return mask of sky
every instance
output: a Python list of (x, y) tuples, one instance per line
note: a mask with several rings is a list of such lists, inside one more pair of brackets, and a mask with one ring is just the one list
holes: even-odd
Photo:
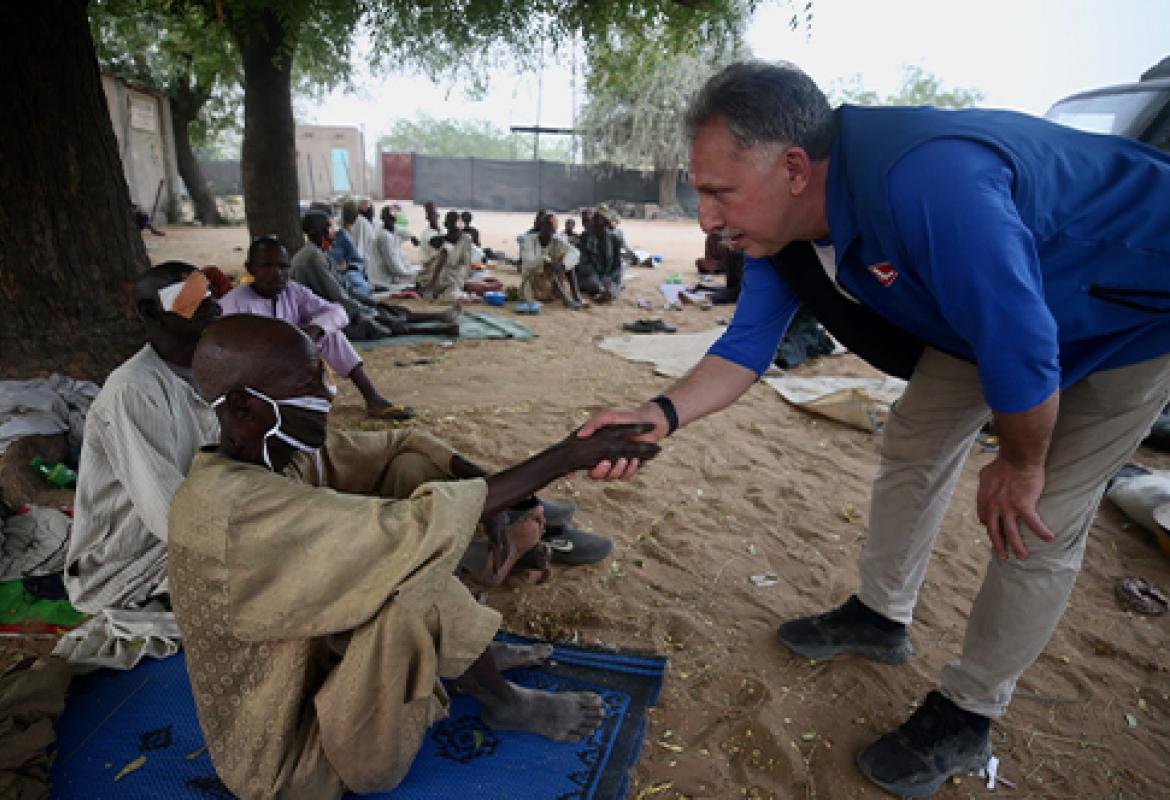
[[(1053, 102), (1076, 91), (1136, 80), (1141, 72), (1170, 53), (1170, 0), (814, 0), (812, 30), (790, 31), (791, 7), (782, 2), (767, 3), (750, 23), (746, 39), (756, 57), (793, 61), (804, 69), (828, 92), (834, 80), (860, 75), (864, 87), (883, 95), (896, 90), (906, 65), (919, 65), (942, 80), (944, 89), (960, 87), (983, 92), (983, 105), (1043, 114)], [(399, 118), (415, 119), (419, 114), (464, 119), (487, 119), (505, 130), (511, 125), (573, 126), (573, 106), (580, 107), (583, 59), (578, 58), (575, 96), (571, 89), (573, 71), (567, 54), (558, 63), (548, 62), (541, 74), (495, 75), (485, 99), (470, 102), (457, 87), (437, 87), (424, 78), (400, 74), (375, 77), (363, 72), (357, 94), (333, 93), (320, 103), (298, 102), (298, 121), (361, 126), (371, 156), (378, 137)]]

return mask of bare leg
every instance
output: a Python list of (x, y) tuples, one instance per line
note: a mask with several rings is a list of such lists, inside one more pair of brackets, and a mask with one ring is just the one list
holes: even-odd
[(565, 288), (560, 275), (556, 270), (548, 269), (546, 274), (557, 297), (563, 302), (566, 307), (573, 308), (574, 304), (566, 292)]
[(546, 692), (518, 686), (507, 681), (502, 676), (489, 647), (456, 682), (456, 688), (478, 698), (482, 707), (482, 717), (488, 725), (501, 730), (519, 730), (534, 733), (556, 741), (576, 742), (592, 734), (604, 717), (600, 696), (590, 692)]
[(413, 412), (408, 409), (403, 409), (400, 415), (392, 416), (387, 413), (394, 408), (394, 404), (382, 396), (373, 385), (362, 364), (358, 363), (347, 377), (352, 381), (365, 401), (367, 412), (374, 415), (385, 414), (387, 419), (409, 419), (413, 417)]
[(566, 276), (570, 289), (570, 293), (573, 300), (576, 304), (575, 308), (585, 308), (589, 306), (582, 299), (575, 270), (568, 270)]

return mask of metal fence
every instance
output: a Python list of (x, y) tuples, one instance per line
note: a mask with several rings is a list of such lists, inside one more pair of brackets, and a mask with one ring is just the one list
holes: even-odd
[[(395, 199), (412, 199), (417, 203), (432, 201), (441, 207), (456, 207), (508, 211), (531, 211), (542, 208), (565, 210), (607, 202), (656, 203), (658, 199), (657, 180), (652, 172), (628, 170), (598, 165), (572, 165), (560, 162), (496, 160), (473, 158), (435, 157), (414, 154), (413, 159), (413, 197)], [(678, 186), (678, 202), (689, 214), (697, 211), (697, 196), (690, 184), (680, 179)]]

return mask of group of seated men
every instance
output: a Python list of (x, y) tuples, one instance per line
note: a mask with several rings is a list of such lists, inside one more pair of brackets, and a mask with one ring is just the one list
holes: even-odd
[(519, 237), (521, 280), (520, 292), (522, 301), (515, 309), (520, 313), (539, 313), (541, 306), (538, 298), (559, 299), (569, 308), (580, 309), (588, 307), (583, 295), (600, 304), (617, 298), (621, 291), (625, 252), (630, 250), (618, 226), (618, 217), (605, 206), (581, 211), (582, 233), (575, 233), (575, 220), (567, 219), (564, 233), (560, 234), (557, 214), (549, 209), (538, 212), (531, 229)]
[[(440, 678), (479, 698), (488, 724), (570, 741), (590, 734), (602, 718), (599, 699), (591, 693), (550, 694), (512, 685), (499, 670), (547, 659), (551, 647), (518, 648), (492, 643), (500, 615), (476, 603), (455, 574), (481, 542), (480, 580), (496, 585), (538, 547), (562, 563), (588, 563), (608, 555), (612, 542), (572, 528), (573, 505), (537, 499), (534, 493), (561, 475), (620, 458), (651, 459), (658, 446), (630, 441), (641, 429), (616, 427), (586, 440), (571, 436), (516, 466), (492, 475), (418, 428), (342, 434), (326, 427), (335, 390), (320, 324), (294, 325), (269, 309), (257, 313), (228, 294), (218, 303), (203, 272), (184, 262), (166, 262), (138, 277), (134, 292), (149, 340), (137, 354), (111, 373), (90, 412), (80, 463), (74, 527), (67, 557), (66, 580), (72, 602), (85, 611), (172, 605), (182, 633), (200, 719), (214, 763), (225, 784), (240, 797), (339, 797), (346, 791), (386, 791), (402, 780), (429, 725), (444, 715), (448, 700)], [(295, 301), (272, 275), (288, 271), (284, 247), (262, 238), (249, 250), (248, 264), (263, 292), (257, 302), (272, 307)]]

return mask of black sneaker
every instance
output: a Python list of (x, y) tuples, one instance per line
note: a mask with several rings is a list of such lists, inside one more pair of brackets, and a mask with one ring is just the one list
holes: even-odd
[(603, 536), (578, 530), (569, 523), (559, 525), (547, 525), (542, 541), (550, 546), (552, 553), (552, 560), (558, 563), (575, 566), (595, 563), (607, 557), (615, 546), (612, 540)]
[(890, 620), (865, 606), (853, 595), (840, 607), (818, 615), (795, 619), (781, 625), (778, 630), (779, 640), (798, 654), (810, 659), (825, 660), (843, 654), (857, 655), (882, 664), (897, 664), (907, 661), (914, 653), (904, 625)]
[(952, 776), (975, 773), (986, 765), (991, 755), (988, 719), (960, 708), (936, 691), (931, 691), (923, 704), (907, 721), (858, 754), (856, 762), (863, 774), (877, 786), (895, 795), (917, 798), (931, 796)]

